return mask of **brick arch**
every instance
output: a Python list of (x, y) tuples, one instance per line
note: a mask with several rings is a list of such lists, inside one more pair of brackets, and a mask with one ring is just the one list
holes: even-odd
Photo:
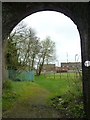
[[(90, 74), (90, 67), (85, 67), (84, 63), (86, 60), (90, 60), (90, 42), (88, 36), (88, 3), (77, 3), (71, 2), (73, 3), (66, 2), (68, 3), (62, 2), (63, 3), (59, 2), (28, 2), (24, 3), (16, 2), (11, 2), (9, 3), (3, 3), (2, 8), (2, 34), (3, 44), (3, 48), (4, 50), (6, 40), (8, 36), (12, 30), (21, 20), (30, 15), (36, 12), (44, 11), (49, 10), (63, 13), (64, 14), (72, 20), (76, 25), (78, 29), (80, 35), (81, 41), (81, 50), (82, 60), (83, 84), (84, 102), (86, 114), (87, 114), (87, 118), (90, 118), (90, 113), (89, 115), (90, 107)], [(3, 74), (5, 70), (5, 68), (4, 70), (5, 64), (3, 64)], [(4, 74), (3, 76), (5, 76)]]

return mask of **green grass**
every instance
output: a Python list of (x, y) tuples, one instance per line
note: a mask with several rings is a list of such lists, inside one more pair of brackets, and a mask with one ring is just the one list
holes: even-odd
[[(64, 99), (68, 98), (68, 102), (70, 99), (74, 99), (74, 97), (78, 98), (78, 97), (82, 96), (82, 81), (78, 78), (75, 77), (75, 74), (68, 74), (68, 77), (67, 74), (63, 74), (62, 73), (61, 78), (59, 74), (56, 75), (49, 75), (45, 76), (43, 75), (39, 76), (35, 76), (35, 78), (34, 82), (26, 81), (18, 82), (14, 81), (10, 81), (6, 83), (6, 89), (3, 90), (3, 105), (2, 103), (3, 109), (3, 113), (7, 111), (11, 111), (15, 105), (18, 101), (22, 103), (23, 103), (28, 100), (28, 99), (33, 101), (34, 102), (38, 101), (41, 102), (41, 103), (46, 101), (47, 99), (47, 104), (51, 103), (51, 99), (56, 97), (59, 96), (64, 96)], [(41, 96), (41, 101), (39, 100)], [(10, 82), (10, 86), (9, 84)]]
[[(56, 95), (60, 94), (58, 95), (63, 95), (64, 94), (69, 90), (73, 92), (74, 93), (78, 94), (78, 90), (79, 86), (78, 88), (79, 85), (82, 90), (82, 84), (81, 80), (79, 80), (75, 78), (75, 74), (68, 74), (68, 76), (67, 78), (67, 74), (62, 74), (61, 77), (61, 79), (59, 75), (55, 75), (55, 77), (54, 79), (54, 75), (50, 75), (46, 77), (42, 75), (43, 76), (37, 77), (36, 76), (35, 83), (38, 83), (36, 84), (40, 85), (40, 87), (44, 87), (46, 89), (50, 92), (51, 92), (52, 95), (56, 94)], [(83, 90), (79, 91), (79, 92), (83, 92), (81, 91)]]

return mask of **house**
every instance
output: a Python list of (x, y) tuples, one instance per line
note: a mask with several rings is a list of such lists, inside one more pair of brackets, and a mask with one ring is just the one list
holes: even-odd
[(68, 72), (68, 68), (66, 67), (56, 67), (56, 73), (62, 73), (60, 72), (64, 73), (62, 72)]
[(44, 64), (43, 67), (42, 72), (55, 72), (55, 64)]
[(61, 67), (63, 68), (67, 68), (69, 70), (77, 70), (75, 69), (80, 70), (82, 69), (82, 63), (80, 62), (69, 62), (67, 63), (61, 63)]

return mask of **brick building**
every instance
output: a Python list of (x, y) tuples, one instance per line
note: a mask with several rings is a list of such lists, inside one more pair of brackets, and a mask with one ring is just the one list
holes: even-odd
[(64, 68), (70, 70), (75, 70), (76, 69), (81, 70), (82, 69), (82, 65), (81, 62), (69, 62), (67, 63), (61, 63), (61, 68)]
[(42, 72), (55, 72), (55, 64), (44, 64), (43, 67)]

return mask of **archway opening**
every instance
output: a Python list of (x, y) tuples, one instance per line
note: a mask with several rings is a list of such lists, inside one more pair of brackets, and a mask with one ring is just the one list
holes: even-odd
[[(32, 76), (33, 76), (33, 71), (32, 70), (36, 71), (36, 75), (39, 75), (39, 77), (38, 76), (36, 76), (35, 81), (29, 84), (34, 84), (34, 82), (36, 82), (33, 90), (35, 90), (35, 92), (29, 92), (30, 94), (29, 95), (33, 93), (37, 96), (34, 96), (35, 99), (32, 100), (33, 97), (32, 98), (29, 98), (33, 101), (35, 100), (36, 106), (33, 106), (37, 108), (37, 103), (39, 104), (40, 107), (45, 107), (45, 104), (43, 105), (44, 102), (42, 104), (40, 104), (41, 101), (45, 101), (46, 99), (43, 99), (46, 96), (43, 96), (44, 92), (48, 99), (49, 98), (50, 101), (48, 102), (48, 105), (49, 107), (53, 107), (55, 109), (60, 113), (60, 116), (59, 115), (57, 115), (56, 111), (53, 110), (49, 115), (50, 118), (52, 115), (51, 113), (54, 113), (55, 112), (55, 116), (54, 117), (59, 117), (60, 118), (60, 116), (62, 117), (63, 115), (64, 117), (82, 117), (83, 116), (82, 110), (83, 110), (83, 104), (82, 101), (83, 96), (82, 96), (82, 85), (81, 79), (82, 76), (82, 68), (81, 68), (81, 51), (80, 51), (80, 38), (79, 38), (79, 34), (75, 24), (70, 20), (71, 19), (57, 12), (54, 12), (54, 11), (43, 11), (43, 12), (34, 13), (34, 14), (30, 15), (30, 21), (28, 16), (25, 21), (23, 20), (23, 22), (19, 23), (19, 25), (12, 31), (11, 36), (8, 37), (9, 42), (9, 51), (7, 55), (7, 58), (11, 58), (7, 60), (10, 62), (10, 64), (8, 64), (10, 79), (12, 77), (14, 78), (14, 84), (16, 82), (17, 86), (18, 86), (19, 82), (16, 82), (16, 81), (31, 80)], [(19, 74), (21, 74), (19, 77), (15, 78), (15, 76), (16, 74), (14, 74), (15, 73), (15, 71), (18, 71)], [(36, 84), (38, 84), (44, 88), (43, 90), (40, 88), (37, 89), (37, 85)], [(28, 98), (27, 94), (24, 97), (26, 98), (22, 100), (24, 100)], [(60, 112), (61, 110), (63, 111), (62, 116)], [(27, 74), (27, 72), (26, 71), (30, 71), (29, 74)], [(40, 94), (42, 95), (41, 97), (41, 101), (40, 101)], [(37, 109), (37, 111), (42, 109), (41, 108)], [(8, 57), (10, 54), (12, 58)], [(26, 82), (27, 88), (29, 83), (28, 84)], [(71, 111), (76, 110), (74, 111), (75, 114)], [(30, 27), (29, 27), (29, 22), (30, 22)], [(35, 33), (34, 29), (36, 30), (36, 33)], [(71, 105), (69, 104), (71, 100)], [(72, 105), (74, 104), (73, 108), (72, 108)], [(24, 85), (20, 82), (21, 85)], [(51, 108), (48, 108), (49, 111)], [(79, 111), (79, 114), (76, 112)], [(55, 56), (55, 52), (56, 52), (56, 56)], [(32, 75), (29, 77), (28, 75)], [(71, 23), (69, 23), (69, 20)], [(66, 24), (66, 26), (63, 25)], [(51, 84), (50, 81), (52, 81)], [(43, 91), (40, 93), (40, 91)], [(44, 114), (46, 114), (45, 111)], [(64, 19), (64, 17), (66, 18)], [(24, 24), (24, 22), (26, 23)], [(25, 76), (27, 77), (25, 78)], [(61, 82), (60, 84), (59, 82)], [(77, 91), (75, 92), (75, 90)], [(39, 91), (38, 93), (37, 91)], [(38, 94), (36, 95), (36, 93)], [(67, 96), (66, 98), (65, 96)], [(68, 96), (70, 96), (69, 98)], [(78, 99), (80, 97), (80, 99)], [(39, 115), (38, 117), (40, 117)], [(73, 46), (74, 43), (74, 46)], [(56, 49), (55, 49), (56, 46)], [(10, 50), (13, 49), (13, 50)], [(22, 72), (22, 75), (21, 72)], [(41, 74), (41, 77), (40, 77)], [(54, 82), (57, 82), (57, 83)], [(36, 88), (36, 91), (35, 88)], [(49, 93), (52, 92), (52, 93)], [(33, 105), (34, 103), (32, 104)], [(46, 81), (45, 80), (46, 79)], [(74, 88), (75, 87), (75, 89)]]

